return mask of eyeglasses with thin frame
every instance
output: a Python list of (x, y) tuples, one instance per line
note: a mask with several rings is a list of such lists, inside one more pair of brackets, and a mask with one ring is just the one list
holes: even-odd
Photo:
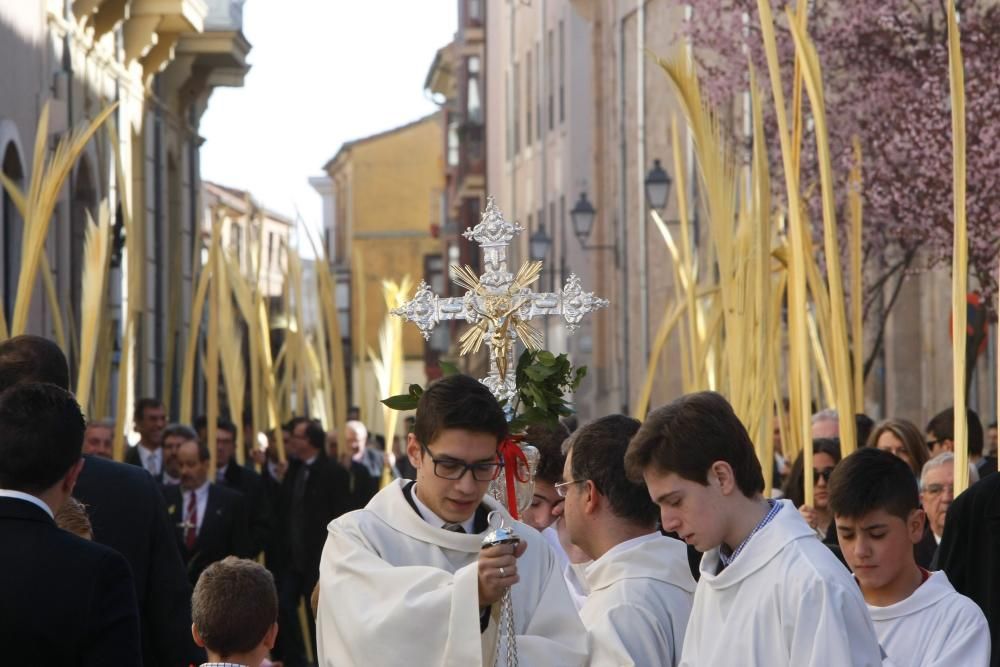
[(574, 484), (586, 482), (588, 480), (572, 480), (570, 481), (562, 482), (554, 485), (553, 489), (554, 488), (557, 494), (561, 498), (567, 498), (568, 489), (569, 485)]
[(454, 481), (462, 479), (467, 471), (471, 471), (473, 478), (477, 481), (491, 481), (497, 478), (502, 463), (498, 460), (491, 462), (466, 463), (455, 459), (437, 459), (425, 444), (420, 443), (422, 448), (431, 459), (434, 465), (434, 474), (443, 479)]
[(953, 484), (946, 484), (932, 483), (925, 486), (923, 490), (926, 493), (931, 496), (935, 496), (940, 494), (946, 490), (946, 489), (954, 493), (954, 488)]

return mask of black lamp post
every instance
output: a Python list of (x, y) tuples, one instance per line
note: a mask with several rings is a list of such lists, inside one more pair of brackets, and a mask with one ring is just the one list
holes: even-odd
[(659, 159), (654, 159), (654, 163), (652, 168), (648, 173), (645, 180), (645, 192), (648, 205), (653, 209), (660, 210), (665, 209), (669, 196), (672, 180), (668, 173), (664, 170)]
[(588, 239), (591, 233), (596, 215), (596, 210), (588, 199), (585, 192), (581, 192), (578, 200), (571, 211), (570, 215), (575, 233), (580, 240), (582, 244)]
[(529, 255), (533, 261), (544, 261), (547, 257), (552, 244), (552, 240), (545, 231), (544, 223), (540, 223), (537, 229), (529, 238)]
[(591, 234), (596, 216), (596, 210), (587, 197), (586, 192), (581, 192), (580, 196), (570, 213), (572, 223), (574, 231), (580, 242), (582, 248), (586, 250), (613, 250), (616, 269), (619, 265), (617, 239), (611, 244), (601, 244), (587, 245), (586, 240)]

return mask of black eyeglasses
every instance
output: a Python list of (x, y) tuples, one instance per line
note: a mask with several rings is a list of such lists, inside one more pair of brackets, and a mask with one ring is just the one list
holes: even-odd
[(463, 478), (467, 471), (471, 471), (473, 478), (477, 481), (491, 481), (497, 478), (501, 465), (499, 460), (491, 462), (482, 462), (470, 464), (454, 459), (436, 459), (427, 446), (421, 443), (421, 447), (433, 461), (435, 475), (441, 478), (454, 481)]
[(814, 472), (813, 478), (814, 484), (818, 482), (821, 477), (828, 483), (834, 469), (831, 467), (818, 470), (814, 469), (813, 474)]

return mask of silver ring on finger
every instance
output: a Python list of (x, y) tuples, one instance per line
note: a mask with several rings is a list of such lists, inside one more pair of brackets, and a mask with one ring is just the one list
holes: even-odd
[(500, 567), (499, 570), (499, 574), (500, 578), (505, 578), (506, 576), (505, 569), (502, 567)]

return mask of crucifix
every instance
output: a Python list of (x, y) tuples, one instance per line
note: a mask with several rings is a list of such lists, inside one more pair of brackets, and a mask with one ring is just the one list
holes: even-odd
[(514, 373), (514, 342), (519, 339), (528, 349), (538, 350), (542, 343), (542, 335), (529, 323), (536, 317), (562, 315), (570, 334), (576, 330), (584, 315), (608, 305), (608, 301), (583, 290), (579, 278), (571, 273), (564, 287), (553, 292), (532, 292), (529, 286), (538, 279), (542, 268), (542, 261), (525, 262), (514, 275), (507, 268), (507, 250), (514, 235), (525, 230), (519, 224), (506, 221), (490, 195), (478, 225), (465, 230), (463, 236), (481, 245), (484, 264), (484, 273), (478, 276), (470, 266), (450, 266), (453, 281), (467, 290), (464, 296), (443, 298), (434, 294), (426, 283), (421, 282), (413, 299), (390, 312), (416, 324), (426, 341), (436, 324), (448, 320), (465, 320), (473, 326), (460, 338), (461, 354), (476, 353), (484, 343), (490, 350), (490, 374), (481, 380), (499, 400), (511, 399), (516, 393)]

